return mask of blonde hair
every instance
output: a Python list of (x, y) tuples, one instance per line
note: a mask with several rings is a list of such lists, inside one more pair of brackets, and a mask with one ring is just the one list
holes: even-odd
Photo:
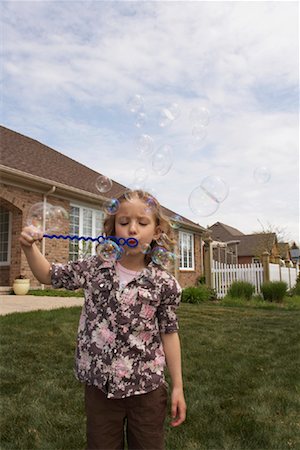
[[(142, 200), (145, 204), (149, 206), (149, 209), (153, 215), (154, 214), (156, 222), (156, 226), (158, 226), (161, 231), (161, 234), (158, 240), (152, 240), (151, 245), (151, 251), (154, 247), (159, 246), (164, 248), (168, 251), (172, 251), (172, 247), (173, 247), (176, 241), (175, 241), (171, 225), (169, 219), (162, 213), (162, 208), (157, 199), (147, 192), (142, 190), (134, 190), (130, 191), (127, 191), (116, 198), (120, 204), (125, 201), (129, 201), (135, 198)], [(115, 236), (115, 215), (107, 214), (104, 220), (104, 231), (107, 237), (110, 236)], [(148, 264), (151, 260), (151, 255), (147, 254), (145, 256), (145, 262)]]

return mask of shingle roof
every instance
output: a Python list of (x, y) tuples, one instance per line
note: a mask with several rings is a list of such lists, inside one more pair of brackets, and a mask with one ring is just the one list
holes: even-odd
[(276, 242), (276, 233), (256, 233), (258, 234), (242, 235), (237, 238), (240, 242), (238, 245), (238, 256), (260, 256), (264, 251), (268, 251), (270, 254), (273, 247)]
[[(101, 174), (49, 147), (33, 139), (0, 125), (1, 164), (8, 167), (55, 182), (56, 182), (94, 194), (99, 195), (96, 185), (96, 180)], [(112, 189), (106, 194), (101, 194), (102, 196), (110, 198), (121, 194), (126, 188), (125, 186), (112, 180), (113, 184)], [(182, 216), (183, 223), (198, 228), (201, 232), (204, 228)], [(163, 206), (164, 213), (170, 217), (176, 213)]]
[(209, 228), (212, 232), (212, 237), (213, 239), (225, 242), (229, 240), (234, 237), (235, 238), (239, 237), (243, 235), (243, 233), (236, 229), (228, 225), (224, 224), (220, 222), (216, 222), (216, 223), (209, 227)]

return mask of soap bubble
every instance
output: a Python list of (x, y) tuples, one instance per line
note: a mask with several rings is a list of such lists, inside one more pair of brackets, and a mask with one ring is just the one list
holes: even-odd
[(161, 247), (155, 247), (152, 252), (151, 255), (152, 260), (155, 264), (159, 265), (164, 268), (170, 270), (172, 269), (175, 263), (177, 258), (176, 254), (168, 251), (165, 248)]
[(135, 126), (138, 128), (142, 128), (145, 124), (147, 120), (147, 117), (145, 113), (143, 112), (138, 112), (135, 117)]
[(146, 195), (144, 199), (144, 201), (146, 205), (145, 212), (146, 214), (150, 214), (157, 210), (157, 202), (154, 197), (153, 197), (150, 195)]
[(196, 142), (200, 142), (204, 140), (206, 138), (207, 134), (207, 130), (204, 126), (200, 125), (198, 126), (194, 126), (192, 130), (192, 135)]
[(136, 94), (128, 100), (127, 104), (128, 110), (132, 113), (136, 113), (142, 109), (143, 109), (144, 105), (144, 100), (142, 96), (138, 94)]
[(104, 242), (97, 245), (96, 250), (97, 255), (103, 260), (105, 261), (114, 262), (121, 258), (123, 251), (114, 241), (110, 240), (105, 240)]
[(138, 157), (143, 158), (150, 156), (153, 152), (153, 142), (154, 144), (153, 138), (149, 135), (145, 134), (141, 134), (136, 140), (136, 147), (138, 151)]
[(170, 224), (173, 229), (179, 229), (181, 224), (180, 224), (183, 220), (183, 219), (180, 215), (176, 214), (169, 219)]
[(226, 184), (224, 180), (217, 176), (209, 176), (205, 178), (204, 178), (201, 184), (202, 189), (215, 201), (218, 203), (221, 203), (227, 198), (229, 191), (228, 185)]
[(173, 153), (172, 149), (170, 145), (164, 144), (166, 145), (162, 145), (159, 149), (154, 152), (152, 159), (152, 168), (157, 174), (162, 176), (167, 174), (171, 168), (173, 163)]
[(162, 108), (160, 112), (159, 127), (164, 128), (170, 125), (173, 121), (177, 119), (180, 114), (180, 109), (178, 103), (173, 103), (167, 107)]
[(59, 231), (65, 228), (68, 223), (69, 216), (66, 210), (61, 206), (57, 205), (58, 206), (52, 206), (52, 212), (51, 217), (49, 221), (49, 228), (52, 232), (57, 231)]
[(146, 244), (141, 244), (140, 249), (141, 247), (141, 252), (146, 255), (151, 253), (152, 250), (151, 245), (152, 244), (144, 243)]
[(119, 199), (113, 198), (105, 202), (103, 206), (104, 206), (104, 209), (107, 214), (112, 215), (116, 214), (118, 212), (120, 204), (118, 200)]
[(270, 170), (266, 167), (264, 166), (260, 166), (262, 167), (257, 167), (254, 171), (254, 175), (253, 173), (254, 178), (257, 183), (263, 184), (267, 183), (270, 179), (271, 178), (271, 174)]
[[(53, 207), (49, 203), (39, 202), (31, 206), (28, 212), (26, 222), (28, 226), (32, 226), (36, 228), (37, 232), (48, 232), (53, 224)], [(45, 227), (44, 224), (44, 216), (45, 218)]]
[(192, 212), (198, 216), (209, 216), (213, 214), (217, 211), (219, 207), (219, 203), (214, 200), (203, 190), (201, 186), (197, 186), (191, 193), (188, 200), (189, 206)]
[(133, 185), (136, 185), (140, 186), (144, 184), (147, 179), (149, 175), (148, 169), (144, 167), (140, 167), (135, 170), (134, 177)]
[(101, 193), (107, 193), (112, 188), (112, 184), (113, 184), (111, 179), (105, 176), (101, 175), (97, 178), (96, 182), (96, 186), (97, 190)]
[(193, 127), (194, 126), (199, 127), (199, 126), (206, 127), (209, 123), (210, 119), (210, 115), (209, 111), (206, 107), (202, 106), (203, 107), (196, 107), (191, 110), (189, 115), (190, 121)]
[(189, 206), (193, 213), (199, 216), (209, 216), (213, 214), (218, 210), (220, 203), (224, 201), (228, 195), (229, 190), (227, 184), (220, 178), (216, 176), (210, 176), (205, 178), (204, 179), (200, 186), (196, 187), (191, 193), (188, 200)]

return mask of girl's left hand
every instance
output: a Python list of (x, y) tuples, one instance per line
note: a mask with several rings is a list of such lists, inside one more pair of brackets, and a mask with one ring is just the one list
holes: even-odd
[(174, 427), (178, 426), (185, 421), (186, 415), (186, 403), (184, 397), (183, 389), (181, 389), (173, 388), (171, 396), (171, 412), (172, 418), (171, 425)]

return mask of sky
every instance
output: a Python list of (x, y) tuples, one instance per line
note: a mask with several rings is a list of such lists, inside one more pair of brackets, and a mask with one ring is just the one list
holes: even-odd
[[(268, 230), (279, 231), (285, 241), (299, 241), (299, 9), (298, 2), (276, 1), (226, 2), (118, 1), (1, 1), (2, 103), (1, 124), (45, 144), (83, 164), (126, 186), (144, 188), (156, 195), (161, 204), (204, 227), (221, 222), (236, 228), (246, 234)], [(150, 141), (151, 147), (141, 146)]]

